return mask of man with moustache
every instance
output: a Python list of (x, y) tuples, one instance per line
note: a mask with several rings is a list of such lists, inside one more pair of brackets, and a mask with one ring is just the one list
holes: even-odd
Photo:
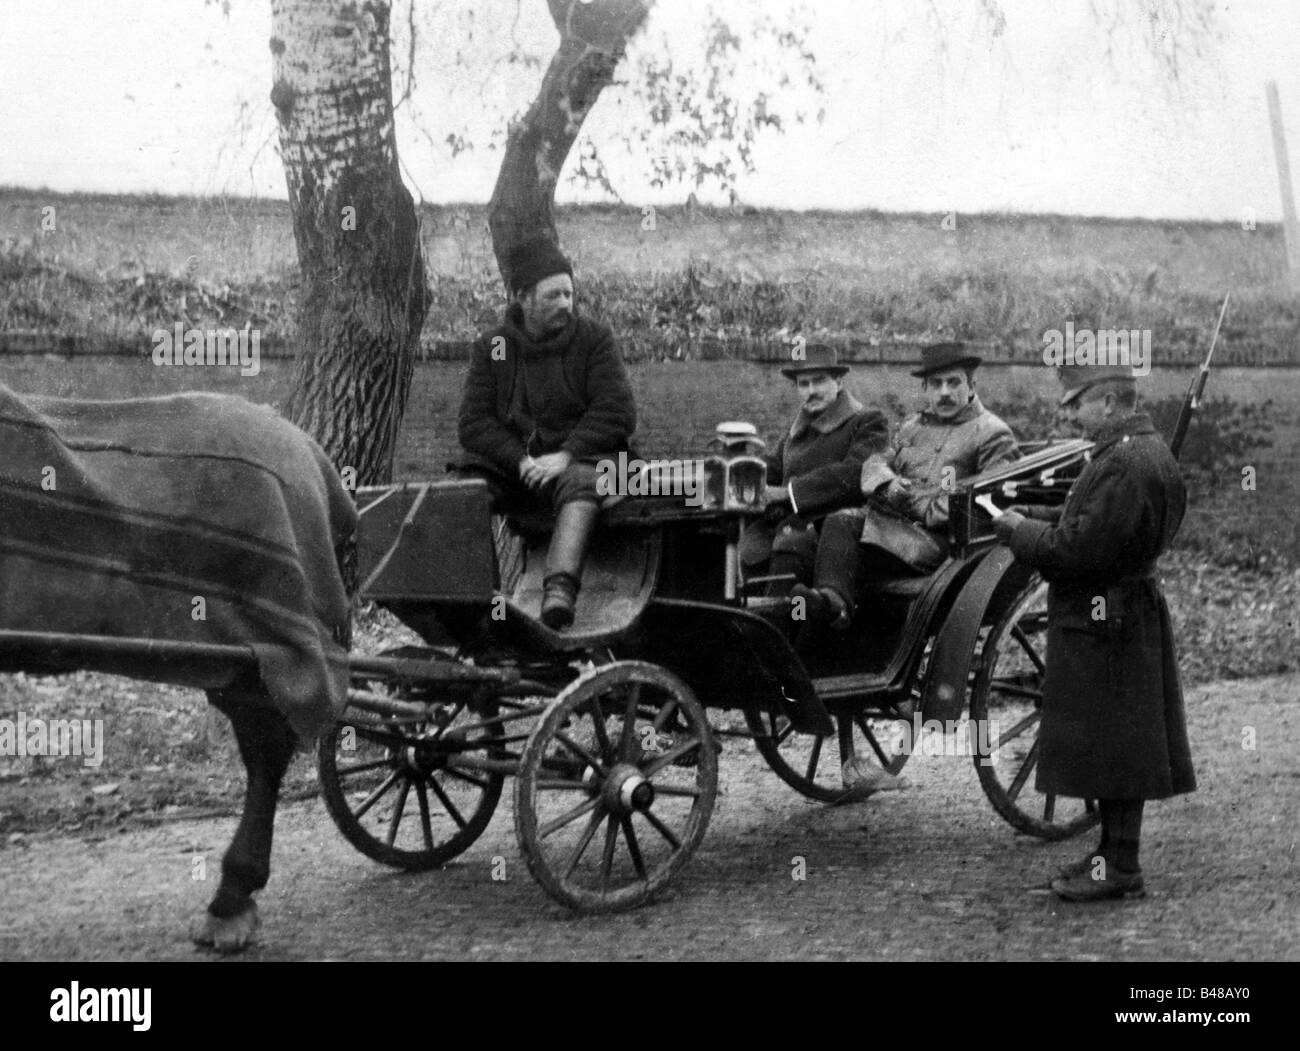
[[(740, 549), (742, 563), (752, 569), (767, 563), (771, 577), (792, 577), (805, 584), (811, 577), (817, 542), (817, 527), (827, 513), (857, 501), (860, 469), (867, 456), (888, 448), (888, 422), (882, 411), (866, 408), (841, 385), (849, 367), (839, 363), (835, 348), (819, 344), (807, 344), (802, 359), (781, 369), (800, 400), (800, 408), (789, 430), (767, 460), (768, 468), (766, 495), (770, 514), (747, 528)], [(782, 583), (773, 579), (769, 592), (780, 592)]]
[(835, 630), (846, 630), (851, 623), (859, 591), (869, 577), (929, 573), (947, 557), (948, 496), (960, 480), (1016, 458), (1016, 440), (1008, 425), (982, 405), (976, 391), (976, 369), (982, 360), (956, 341), (923, 347), (920, 367), (911, 374), (921, 379), (928, 408), (903, 421), (889, 449), (866, 458), (860, 476), (860, 496), (867, 504), (830, 514), (824, 521), (815, 561), (813, 587), (796, 587), (795, 594), (806, 599), (810, 625), (829, 623)]
[(1013, 509), (995, 518), (993, 527), (1019, 560), (1037, 569), (1048, 582), (1048, 641), (1035, 787), (1046, 794), (1097, 800), (1103, 825), (1097, 851), (1062, 870), (1050, 886), (1062, 899), (1085, 902), (1144, 894), (1144, 881), (1138, 857), (1144, 802), (1195, 790), (1171, 621), (1156, 575), (1157, 558), (1171, 545), (1186, 510), (1186, 492), (1177, 463), (1146, 414), (1138, 412), (1135, 376), (1129, 365), (1060, 366), (1065, 392), (1061, 400), (1067, 422), (1095, 442), (1090, 462), (1074, 483), (1056, 524), (1031, 519)]
[(474, 345), (459, 415), (459, 439), (468, 456), (460, 472), (485, 478), (491, 486), (498, 509), (546, 508), (555, 511), (556, 520), (546, 560), (541, 620), (558, 631), (572, 625), (586, 554), (600, 513), (596, 462), (628, 450), (636, 419), (632, 390), (610, 329), (575, 312), (572, 265), (555, 244), (541, 239), (522, 243), (509, 253), (506, 270), (512, 297), (503, 324), (482, 336)]

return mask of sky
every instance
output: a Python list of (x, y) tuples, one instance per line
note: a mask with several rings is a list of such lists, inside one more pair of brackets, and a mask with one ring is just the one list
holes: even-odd
[[(893, 211), (1009, 211), (1168, 218), (1277, 221), (1282, 211), (1264, 91), (1265, 79), (1278, 80), (1290, 150), (1300, 157), (1300, 15), (1295, 0), (1242, 0), (1217, 6), (1222, 35), (1206, 60), (1186, 59), (1177, 84), (1159, 76), (1140, 42), (1143, 4), (1168, 9), (1174, 0), (1097, 0), (1103, 9), (1122, 3), (1132, 14), (1107, 40), (1090, 13), (1090, 0), (1000, 0), (1007, 21), (997, 32), (977, 0), (808, 0), (810, 43), (825, 90), (821, 100), (794, 94), (790, 104), (825, 107), (824, 119), (763, 139), (755, 155), (757, 170), (740, 178), (737, 194), (747, 204), (786, 208), (874, 208)], [(285, 189), (271, 106), (270, 0), (229, 0), (228, 5), (194, 0), (5, 0), (0, 55), (0, 185), (80, 191), (284, 197)], [(511, 113), (525, 108), (541, 76), (540, 68), (454, 65), (455, 33), (467, 10), (482, 11), (475, 47), (485, 56), (503, 36), (486, 4), (452, 6), (416, 0), (422, 31), (414, 100), (399, 111), (398, 139), (405, 177), (419, 200), (486, 202), (501, 155), (487, 147)], [(615, 132), (629, 117), (625, 108), (602, 96), (586, 127), (606, 158), (621, 198), (630, 204), (682, 203), (692, 186), (650, 187), (645, 158), (620, 151)], [(698, 0), (658, 0), (641, 45), (686, 60), (699, 40)], [(557, 39), (540, 0), (522, 0), (515, 36), (526, 50), (546, 57)], [(737, 24), (788, 5), (750, 0), (714, 0)], [(443, 143), (447, 133), (468, 129), (477, 147), (453, 159)], [(559, 201), (610, 198), (562, 183)], [(408, 0), (396, 0), (394, 21), (405, 20)]]

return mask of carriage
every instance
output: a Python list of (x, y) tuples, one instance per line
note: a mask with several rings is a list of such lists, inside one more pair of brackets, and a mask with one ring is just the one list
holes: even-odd
[(586, 567), (574, 625), (554, 633), (539, 620), (548, 522), (525, 514), (496, 513), (484, 482), (454, 481), (372, 487), (358, 492), (360, 592), (409, 626), (424, 642), (372, 657), (352, 656), (347, 710), (318, 746), (323, 801), (345, 838), (375, 861), (408, 871), (440, 867), (466, 850), (485, 830), (511, 777), (517, 842), (533, 877), (553, 898), (578, 911), (603, 912), (638, 906), (666, 886), (689, 860), (706, 831), (716, 796), (721, 739), (749, 738), (778, 778), (809, 799), (835, 804), (849, 799), (840, 776), (846, 760), (896, 775), (916, 748), (916, 731), (939, 728), (966, 738), (982, 787), (996, 811), (1018, 830), (1050, 840), (1070, 837), (1097, 823), (1096, 802), (1039, 795), (1032, 783), (1046, 653), (1046, 584), (994, 540), (988, 504), (1059, 504), (1087, 458), (1090, 442), (1023, 445), (1016, 463), (957, 485), (950, 495), (950, 557), (931, 575), (873, 581), (849, 633), (809, 637), (781, 578), (748, 576), (736, 553), (745, 529), (764, 513), (764, 465), (757, 440), (729, 434), (701, 461), (686, 461), (696, 473), (689, 497), (651, 484), (606, 511)]

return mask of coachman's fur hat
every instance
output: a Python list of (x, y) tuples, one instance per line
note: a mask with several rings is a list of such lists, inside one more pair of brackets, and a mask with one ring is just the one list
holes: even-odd
[(534, 238), (515, 245), (509, 253), (507, 260), (512, 294), (531, 288), (546, 278), (559, 273), (573, 274), (572, 265), (556, 244), (543, 238)]

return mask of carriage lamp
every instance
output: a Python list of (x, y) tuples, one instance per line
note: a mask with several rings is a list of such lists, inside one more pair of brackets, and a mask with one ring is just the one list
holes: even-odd
[(764, 500), (767, 466), (760, 454), (765, 446), (751, 423), (730, 420), (718, 425), (715, 438), (708, 443), (711, 453), (704, 461), (702, 507), (709, 510), (761, 512), (764, 508)]

